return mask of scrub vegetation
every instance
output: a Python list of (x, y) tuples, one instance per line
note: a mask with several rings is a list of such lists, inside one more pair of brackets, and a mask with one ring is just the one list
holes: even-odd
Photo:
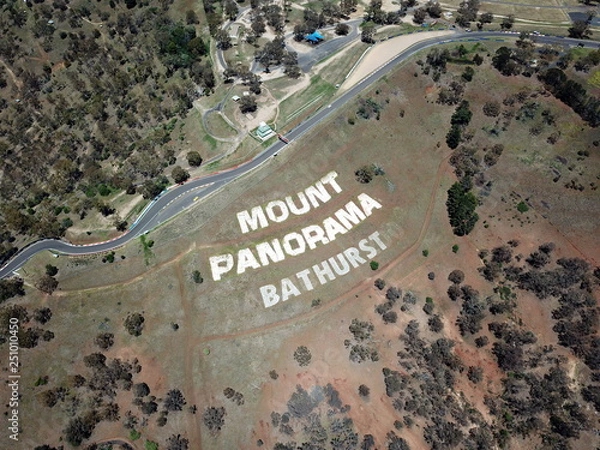
[[(37, 254), (15, 278), (0, 281), (0, 348), (5, 355), (11, 347), (10, 323), (18, 322), (20, 374), (21, 447), (26, 449), (101, 448), (110, 440), (114, 448), (179, 449), (263, 448), (268, 449), (563, 449), (598, 448), (597, 415), (600, 410), (599, 293), (598, 243), (595, 233), (600, 215), (596, 190), (600, 140), (594, 119), (597, 91), (587, 80), (598, 64), (595, 53), (537, 46), (529, 36), (521, 36), (516, 46), (494, 42), (444, 45), (415, 56), (322, 124), (250, 176), (243, 177), (151, 233), (119, 249), (120, 257), (101, 255), (74, 259)], [(212, 38), (227, 45), (218, 28), (242, 6), (230, 1), (202, 3), (204, 10), (190, 13), (182, 4), (127, 2), (78, 3), (71, 0), (62, 10), (60, 2), (24, 3), (23, 33), (41, 32), (53, 45), (64, 41), (71, 65), (51, 68), (41, 108), (33, 110), (25, 100), (3, 109), (30, 121), (22, 133), (43, 138), (49, 120), (44, 104), (58, 92), (92, 93), (92, 76), (70, 75), (68, 69), (113, 71), (112, 81), (134, 76), (146, 64), (157, 98), (148, 96), (149, 123), (128, 127), (126, 118), (143, 95), (133, 90), (118, 101), (110, 91), (93, 105), (102, 103), (111, 119), (92, 119), (97, 110), (75, 109), (66, 140), (47, 154), (61, 164), (46, 173), (49, 183), (62, 165), (84, 172), (71, 193), (78, 199), (101, 199), (104, 212), (111, 210), (107, 199), (121, 188), (102, 176), (93, 184), (88, 171), (114, 175), (133, 167), (130, 158), (146, 156), (136, 145), (122, 160), (110, 152), (145, 140), (146, 133), (178, 133), (173, 93), (209, 64), (207, 56), (194, 56)], [(277, 240), (331, 217), (363, 193), (380, 204), (364, 221), (305, 252), (236, 274), (234, 269), (220, 281), (211, 276), (210, 257)], [(243, 233), (236, 214), (252, 208), (291, 196), (333, 171), (337, 173), (340, 192), (302, 214)], [(306, 5), (316, 16), (288, 4), (266, 4), (252, 0), (254, 34), (261, 38), (261, 23), (276, 30), (292, 12), (307, 26), (338, 13), (336, 6)], [(151, 199), (165, 188), (163, 174), (202, 163), (203, 152), (188, 154), (163, 168), (172, 141), (148, 143), (148, 160), (161, 159), (157, 173), (127, 179)], [(258, 288), (296, 275), (303, 267), (321, 274), (307, 290), (296, 294), (287, 283), (286, 297), (265, 309)], [(381, 242), (375, 260), (356, 256), (330, 280), (322, 264), (376, 232)], [(52, 192), (27, 205), (17, 189), (16, 205), (2, 205), (2, 213), (17, 211), (31, 223), (45, 220), (40, 210), (59, 196)], [(110, 148), (107, 127), (122, 100), (125, 131), (132, 132)], [(461, 5), (460, 20), (488, 25), (474, 1)], [(373, 24), (397, 20), (375, 1), (365, 11)], [(119, 64), (95, 59), (92, 42), (115, 50)], [(13, 159), (27, 156), (24, 148), (7, 158), (9, 170), (16, 170)], [(13, 64), (25, 63), (22, 37)], [(62, 204), (56, 222), (76, 209)], [(60, 113), (81, 106), (67, 98)], [(107, 157), (92, 164), (87, 160), (98, 153)], [(438, 9), (430, 3), (425, 14), (435, 16)], [(8, 404), (7, 390), (0, 391), (1, 404)], [(109, 75), (94, 80), (104, 87)], [(36, 196), (36, 179), (27, 195)], [(576, 92), (576, 104), (564, 92)], [(153, 117), (152, 106), (166, 117)], [(358, 5), (342, 2), (348, 12)], [(85, 147), (79, 160), (73, 150)], [(46, 5), (54, 18), (43, 16)]]

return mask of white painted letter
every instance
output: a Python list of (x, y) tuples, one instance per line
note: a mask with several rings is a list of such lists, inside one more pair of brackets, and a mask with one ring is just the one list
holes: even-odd
[(319, 242), (326, 244), (330, 242), (325, 236), (323, 229), (317, 225), (312, 225), (302, 229), (302, 233), (307, 244), (310, 249), (314, 249), (316, 247), (316, 243)]
[(321, 200), (322, 203), (325, 203), (331, 199), (331, 195), (329, 194), (321, 181), (318, 181), (314, 186), (310, 186), (307, 188), (305, 190), (306, 195), (314, 208), (317, 208), (319, 205), (317, 198)]
[(338, 183), (334, 179), (338, 176), (337, 172), (333, 171), (325, 175), (321, 180), (321, 182), (325, 184), (329, 184), (332, 186), (336, 193), (340, 193), (342, 190)]
[(233, 267), (234, 263), (234, 259), (232, 254), (223, 254), (225, 255), (214, 256), (209, 258), (213, 280), (216, 281), (220, 280), (222, 275), (230, 271)]
[(306, 213), (310, 210), (310, 206), (304, 193), (300, 191), (297, 195), (301, 203), (301, 208), (297, 208), (293, 201), (291, 196), (286, 197), (285, 199), (289, 209), (293, 214), (297, 215), (301, 215)]
[[(305, 241), (301, 235), (295, 232), (286, 235), (283, 239), (283, 247), (286, 253), (291, 256), (295, 256), (304, 253), (306, 249)], [(290, 241), (296, 240), (297, 244), (297, 248), (292, 248)]]
[(368, 237), (373, 241), (378, 244), (378, 245), (382, 251), (386, 249), (387, 247), (381, 240), (379, 237), (379, 232), (375, 232)]
[(324, 261), (321, 263), (322, 267), (321, 269), (318, 264), (312, 266), (312, 268), (316, 275), (322, 285), (326, 284), (329, 281), (325, 279), (325, 275), (331, 282), (336, 278), (327, 261)]
[(272, 243), (266, 242), (260, 243), (255, 247), (259, 257), (262, 266), (266, 266), (270, 263), (269, 259), (274, 263), (276, 263), (284, 260), (285, 256), (282, 249), (280, 241), (277, 239), (275, 239), (270, 242)]
[(360, 252), (354, 247), (350, 247), (343, 252), (346, 257), (351, 264), (355, 268), (359, 267), (360, 264), (364, 264), (367, 261), (360, 257)]
[(333, 218), (329, 217), (323, 221), (323, 225), (328, 237), (329, 241), (335, 240), (337, 234), (344, 234), (348, 231), (342, 225)]
[(358, 199), (364, 212), (366, 216), (371, 216), (373, 208), (379, 209), (383, 206), (375, 200), (368, 195), (363, 193), (358, 196)]
[(246, 268), (250, 268), (257, 269), (261, 267), (255, 256), (249, 248), (244, 248), (238, 252), (237, 274), (241, 274), (245, 272)]
[(373, 247), (369, 245), (368, 244), (368, 239), (364, 239), (359, 242), (359, 247), (361, 251), (368, 252), (366, 256), (366, 258), (371, 259), (376, 255), (377, 255), (377, 250)]
[(349, 264), (345, 258), (343, 253), (338, 253), (337, 258), (342, 265), (341, 269), (336, 261), (335, 257), (328, 258), (330, 263), (337, 275), (343, 275), (347, 274), (350, 270)]
[(282, 294), (282, 301), (286, 301), (291, 295), (298, 296), (301, 294), (299, 290), (296, 287), (289, 278), (285, 278), (281, 280)]
[[(250, 214), (246, 211), (238, 212), (237, 216), (240, 226), (242, 233), (247, 233), (251, 230), (255, 230), (259, 227), (264, 228), (268, 226), (268, 222), (265, 216), (264, 212), (260, 206), (259, 206), (252, 208)], [(248, 227), (250, 225), (250, 230)]]
[(278, 294), (274, 285), (266, 285), (259, 288), (262, 296), (263, 302), (266, 308), (270, 307), (278, 303), (280, 298)]
[[(275, 200), (277, 201), (272, 201), (268, 203), (265, 209), (268, 217), (271, 221), (279, 223), (287, 219), (289, 215), (289, 211), (285, 203), (280, 200)], [(279, 207), (281, 211), (278, 217), (273, 210), (275, 207)]]
[(310, 291), (314, 289), (313, 285), (311, 281), (308, 276), (310, 273), (310, 269), (306, 269), (302, 271), (297, 273), (296, 276), (298, 278), (303, 282), (305, 287), (307, 291)]
[(336, 217), (341, 223), (344, 226), (349, 230), (355, 225), (359, 224), (361, 221), (365, 220), (366, 216), (354, 202), (350, 202), (344, 206), (347, 209), (342, 209), (338, 210), (335, 214)]

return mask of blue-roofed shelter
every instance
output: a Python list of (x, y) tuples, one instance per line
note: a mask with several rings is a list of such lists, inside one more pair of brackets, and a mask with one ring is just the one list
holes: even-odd
[(317, 43), (325, 39), (324, 38), (318, 31), (316, 31), (311, 34), (305, 36), (305, 39), (309, 42), (313, 43)]

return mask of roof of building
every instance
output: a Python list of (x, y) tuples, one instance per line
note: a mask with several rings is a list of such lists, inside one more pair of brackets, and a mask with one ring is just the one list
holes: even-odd
[(322, 35), (317, 31), (316, 31), (311, 34), (305, 36), (305, 39), (311, 42), (317, 42), (324, 39), (323, 35)]

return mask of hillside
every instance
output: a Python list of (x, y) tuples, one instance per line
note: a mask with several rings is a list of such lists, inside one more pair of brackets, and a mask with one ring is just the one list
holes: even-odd
[[(108, 441), (121, 448), (202, 449), (548, 449), (599, 449), (598, 291), (600, 286), (597, 191), (600, 134), (594, 125), (596, 52), (576, 50), (571, 61), (561, 49), (536, 48), (526, 37), (515, 46), (508, 42), (451, 43), (414, 56), (301, 140), (293, 142), (265, 165), (145, 236), (109, 254), (69, 259), (40, 253), (22, 269), (23, 283), (1, 307), (0, 318), (5, 327), (2, 355), (10, 353), (10, 324), (18, 323), (20, 440), (15, 448), (100, 448)], [(582, 102), (574, 104), (560, 92), (575, 88)]]
[(0, 19), (0, 156), (4, 162), (0, 179), (1, 246), (0, 259), (4, 259), (13, 249), (13, 238), (59, 237), (75, 222), (80, 222), (86, 215), (101, 212), (111, 227), (125, 228), (124, 218), (115, 216), (115, 193), (120, 192), (131, 195), (139, 191), (146, 198), (153, 198), (169, 181), (162, 175), (166, 167), (174, 165), (183, 143), (180, 126), (187, 115), (195, 98), (211, 92), (215, 85), (215, 78), (208, 55), (210, 41), (204, 21), (204, 11), (196, 3), (181, 1), (122, 1), (96, 2), (80, 1), (2, 2)]

